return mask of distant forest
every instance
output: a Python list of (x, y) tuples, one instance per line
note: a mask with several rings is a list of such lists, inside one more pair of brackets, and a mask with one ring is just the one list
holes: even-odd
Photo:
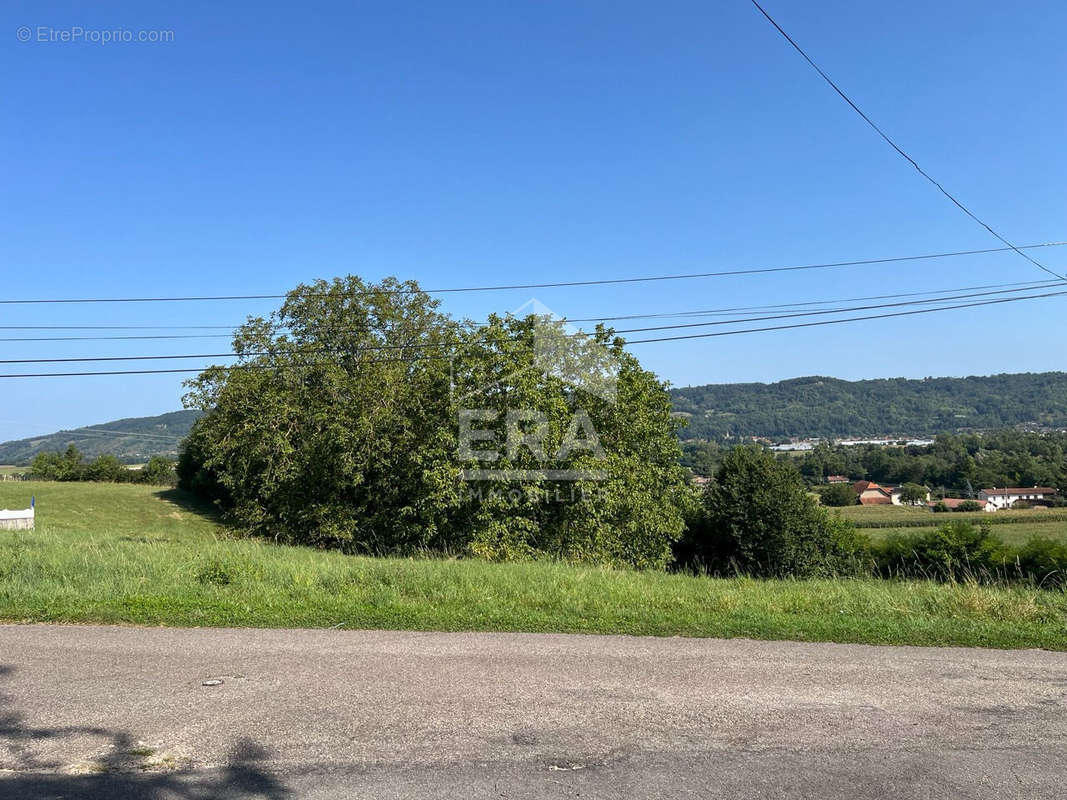
[(1067, 372), (1047, 372), (959, 378), (891, 379), (848, 381), (827, 377), (804, 377), (772, 383), (716, 384), (672, 389), (675, 410), (688, 414), (689, 424), (679, 434), (682, 439), (720, 440), (728, 436), (797, 437), (852, 437), (891, 434), (919, 436), (946, 432), (1006, 428), (1024, 424), (1057, 428), (1067, 427)]

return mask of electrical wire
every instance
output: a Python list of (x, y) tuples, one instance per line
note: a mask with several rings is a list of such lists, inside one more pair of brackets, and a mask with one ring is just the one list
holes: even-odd
[(1023, 252), (1023, 248), (1016, 246), (973, 212), (927, 172), (857, 105), (814, 61), (756, 0), (750, 0), (753, 4), (767, 20), (841, 98), (896, 152), (909, 163), (923, 177), (934, 186), (959, 209), (1010, 249), (1043, 271), (1062, 281), (1067, 281), (1067, 276), (1060, 274)]
[[(944, 296), (930, 299), (903, 301), (810, 311), (804, 311), (692, 323), (688, 323), (609, 330), (612, 335), (727, 325), (791, 318), (828, 315), (867, 310), (939, 303), (951, 300), (967, 299), (1025, 291), (1027, 289), (1011, 289)], [(276, 351), (256, 351), (241, 353), (226, 352), (206, 353), (117, 356), (95, 356), (7, 359), (0, 359), (0, 364), (63, 363), (169, 360), (200, 358), (261, 357), (276, 355)], [(453, 343), (441, 342), (412, 342), (401, 344), (385, 344), (367, 345), (351, 348), (332, 348), (299, 351), (303, 354), (340, 353), (351, 355), (364, 352), (448, 347)], [(588, 337), (593, 334), (585, 332), (562, 333), (568, 338)], [(483, 344), (492, 344), (493, 340), (483, 339), (465, 343), (466, 345)], [(1039, 294), (1028, 296), (1034, 298), (1049, 296)], [(1028, 299), (1024, 296), (1010, 299)]]
[[(905, 262), (1030, 249), (1064, 246), (1067, 242), (1060, 241), (1026, 245), (913, 255), (787, 266), (724, 270), (708, 272), (574, 281), (419, 289), (362, 290), (354, 294), (360, 296), (375, 294), (402, 295), (417, 293), (434, 294), (609, 285), (786, 272)], [(250, 294), (246, 295), (213, 295), (189, 296), (78, 298), (0, 299), (0, 305), (83, 304), (160, 302), (189, 302), (286, 299), (289, 294)], [(327, 296), (328, 293), (314, 293), (310, 296)]]
[[(736, 316), (738, 312), (783, 309), (792, 309), (837, 303), (907, 297), (938, 296), (921, 302), (937, 302), (956, 298), (942, 296), (949, 293), (985, 289), (999, 289), (984, 294), (1004, 294), (1061, 285), (1059, 281), (1042, 281), (983, 285), (907, 293), (898, 293), (827, 300), (800, 301), (800, 302), (685, 311), (593, 317), (557, 317), (558, 321), (569, 324), (574, 323), (602, 322), (643, 319), (664, 319), (730, 315)], [(1, 342), (141, 341), (232, 338), (234, 327), (229, 334), (168, 334), (93, 336), (32, 337), (0, 337)], [(343, 330), (353, 332), (368, 330), (372, 328), (344, 328)], [(753, 320), (741, 318), (730, 321), (739, 322)], [(858, 309), (837, 309), (837, 313)], [(487, 321), (472, 323), (478, 325), (488, 325)], [(1001, 287), (1021, 287), (1010, 289), (1001, 289)]]
[[(990, 299), (935, 308), (928, 308), (836, 319), (716, 332), (632, 340), (625, 342), (627, 346), (636, 344), (729, 336), (822, 326), (931, 313), (1067, 295), (1067, 290), (1028, 296)], [(212, 368), (224, 371), (235, 370), (272, 370), (301, 369), (315, 365), (306, 363), (288, 365), (258, 364), (211, 365), (197, 368), (179, 368), (138, 370), (20, 373), (0, 374), (0, 379), (17, 378), (69, 377), (195, 373), (200, 373)], [(443, 355), (424, 355), (407, 358), (375, 359), (362, 360), (360, 364), (387, 363), (411, 363), (424, 360), (453, 360), (455, 356)]]

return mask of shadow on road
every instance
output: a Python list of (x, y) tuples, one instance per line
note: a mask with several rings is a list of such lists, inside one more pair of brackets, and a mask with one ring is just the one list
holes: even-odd
[[(0, 773), (0, 796), (7, 800), (60, 800), (213, 800), (217, 798), (263, 798), (267, 800), (283, 800), (292, 796), (291, 791), (263, 766), (271, 754), (252, 740), (238, 740), (230, 750), (225, 766), (209, 769), (176, 768), (172, 764), (152, 760), (154, 751), (141, 745), (131, 732), (86, 725), (59, 727), (35, 726), (14, 708), (14, 697), (0, 692), (0, 768), (11, 771)], [(39, 755), (43, 745), (74, 736), (99, 738), (99, 744), (93, 748), (99, 754), (71, 769), (70, 761)], [(14, 667), (0, 664), (0, 680), (14, 674)]]

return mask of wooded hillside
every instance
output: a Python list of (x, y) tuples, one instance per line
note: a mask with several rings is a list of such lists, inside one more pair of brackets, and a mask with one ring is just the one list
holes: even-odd
[(26, 465), (39, 453), (49, 451), (63, 451), (73, 443), (83, 455), (91, 458), (105, 454), (111, 454), (128, 463), (143, 462), (155, 455), (176, 457), (180, 440), (187, 435), (193, 423), (201, 414), (197, 410), (182, 410), (151, 417), (129, 418), (116, 420), (96, 425), (19, 440), (0, 443), (0, 464)]
[(782, 437), (836, 437), (892, 434), (925, 435), (963, 430), (1004, 428), (1022, 424), (1067, 427), (1067, 372), (1048, 372), (950, 378), (905, 379), (901, 378), (853, 381), (817, 376), (797, 378), (774, 383), (712, 384), (671, 390), (675, 409), (690, 414), (689, 426), (680, 433), (683, 439), (718, 438), (727, 435)]

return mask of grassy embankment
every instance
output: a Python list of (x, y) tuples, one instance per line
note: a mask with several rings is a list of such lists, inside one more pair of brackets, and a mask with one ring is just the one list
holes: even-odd
[(852, 506), (830, 510), (853, 521), (874, 539), (881, 539), (893, 534), (915, 533), (917, 528), (938, 526), (946, 522), (964, 519), (977, 523), (990, 525), (992, 533), (1010, 546), (1017, 547), (1036, 535), (1052, 539), (1067, 540), (1067, 509), (1045, 509), (1007, 510), (990, 513), (982, 512), (967, 512), (933, 513), (925, 508), (898, 506)]
[(198, 626), (329, 627), (446, 630), (544, 631), (733, 637), (938, 645), (1067, 648), (1067, 593), (1026, 588), (868, 580), (766, 581), (738, 578), (721, 580), (647, 572), (617, 571), (552, 563), (495, 564), (466, 560), (365, 558), (238, 538), (190, 504), (184, 495), (136, 485), (0, 482), (0, 507), (25, 507), (32, 492), (38, 499), (38, 528), (31, 532), (0, 531), (0, 620), (20, 622), (87, 622)]

